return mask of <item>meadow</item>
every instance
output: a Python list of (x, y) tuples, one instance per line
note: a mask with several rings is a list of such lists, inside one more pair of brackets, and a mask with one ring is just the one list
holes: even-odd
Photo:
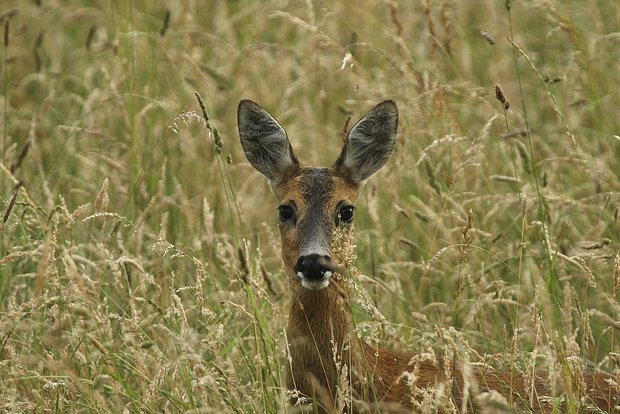
[[(313, 165), (331, 165), (337, 157), (345, 131), (379, 100), (394, 99), (400, 110), (399, 139), (392, 160), (368, 182), (356, 206), (354, 313), (359, 337), (389, 348), (440, 355), (452, 360), (526, 373), (547, 372), (552, 389), (570, 390), (557, 398), (578, 413), (579, 397), (570, 386), (583, 372), (603, 371), (620, 377), (620, 140), (620, 3), (607, 1), (305, 0), (158, 1), (10, 0), (0, 4), (0, 96), (0, 411), (48, 413), (291, 412), (285, 391), (287, 284), (280, 255), (276, 203), (265, 179), (246, 162), (237, 134), (236, 113), (240, 98), (258, 101), (285, 126), (298, 158)], [(419, 407), (419, 412), (452, 412), (431, 398)], [(505, 400), (491, 394), (496, 412), (513, 412)]]

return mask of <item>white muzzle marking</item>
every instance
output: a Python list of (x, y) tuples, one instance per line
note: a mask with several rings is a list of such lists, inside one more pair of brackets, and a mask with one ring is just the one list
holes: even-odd
[(323, 277), (318, 280), (308, 280), (302, 272), (296, 272), (297, 276), (301, 279), (302, 286), (307, 289), (312, 290), (320, 290), (327, 287), (329, 285), (331, 277), (334, 274), (330, 271), (326, 271), (322, 273)]

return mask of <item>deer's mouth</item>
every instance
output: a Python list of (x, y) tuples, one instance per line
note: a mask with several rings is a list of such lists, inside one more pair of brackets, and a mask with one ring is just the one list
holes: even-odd
[(329, 285), (332, 274), (333, 275), (332, 271), (327, 270), (318, 277), (314, 277), (310, 278), (301, 271), (296, 272), (297, 276), (300, 278), (302, 286), (307, 289), (312, 290), (320, 290), (327, 287)]
[(329, 284), (333, 275), (341, 269), (329, 256), (316, 254), (309, 254), (311, 255), (300, 256), (294, 269), (295, 273), (300, 279), (303, 287), (310, 290), (318, 290), (326, 288)]

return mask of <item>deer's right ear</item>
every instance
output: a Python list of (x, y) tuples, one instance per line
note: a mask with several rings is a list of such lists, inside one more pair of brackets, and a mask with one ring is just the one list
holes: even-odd
[(253, 167), (264, 175), (272, 182), (276, 182), (281, 175), (290, 167), (299, 164), (294, 154), (284, 129), (271, 115), (258, 104), (250, 100), (241, 100), (238, 107), (238, 124), (240, 140), (246, 156)]
[(398, 120), (398, 112), (396, 104), (390, 99), (377, 105), (366, 114), (351, 130), (348, 135), (341, 153), (333, 167), (350, 176), (352, 180), (359, 183), (364, 181), (381, 168), (386, 162), (391, 154), (396, 141)]

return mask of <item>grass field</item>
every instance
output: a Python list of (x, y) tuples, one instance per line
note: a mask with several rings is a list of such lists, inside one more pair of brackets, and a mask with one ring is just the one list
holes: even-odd
[[(620, 4), (608, 1), (330, 1), (324, 0), (146, 1), (22, 0), (1, 3), (2, 48), (0, 54), (0, 412), (287, 412), (284, 377), (287, 286), (280, 255), (276, 205), (265, 180), (244, 159), (236, 127), (236, 106), (242, 97), (258, 101), (285, 125), (297, 155), (308, 163), (330, 165), (337, 157), (348, 116), (353, 123), (381, 99), (394, 98), (400, 109), (399, 143), (389, 164), (369, 181), (357, 205), (357, 297), (353, 308), (361, 337), (389, 348), (440, 354), (472, 364), (482, 363), (517, 372), (548, 372), (554, 388), (589, 370), (620, 374), (620, 256)], [(567, 407), (575, 413), (579, 396), (567, 393)], [(204, 118), (195, 94), (203, 98), (210, 120)], [(496, 84), (500, 87), (507, 104), (496, 99)], [(430, 401), (426, 412), (445, 412)]]

